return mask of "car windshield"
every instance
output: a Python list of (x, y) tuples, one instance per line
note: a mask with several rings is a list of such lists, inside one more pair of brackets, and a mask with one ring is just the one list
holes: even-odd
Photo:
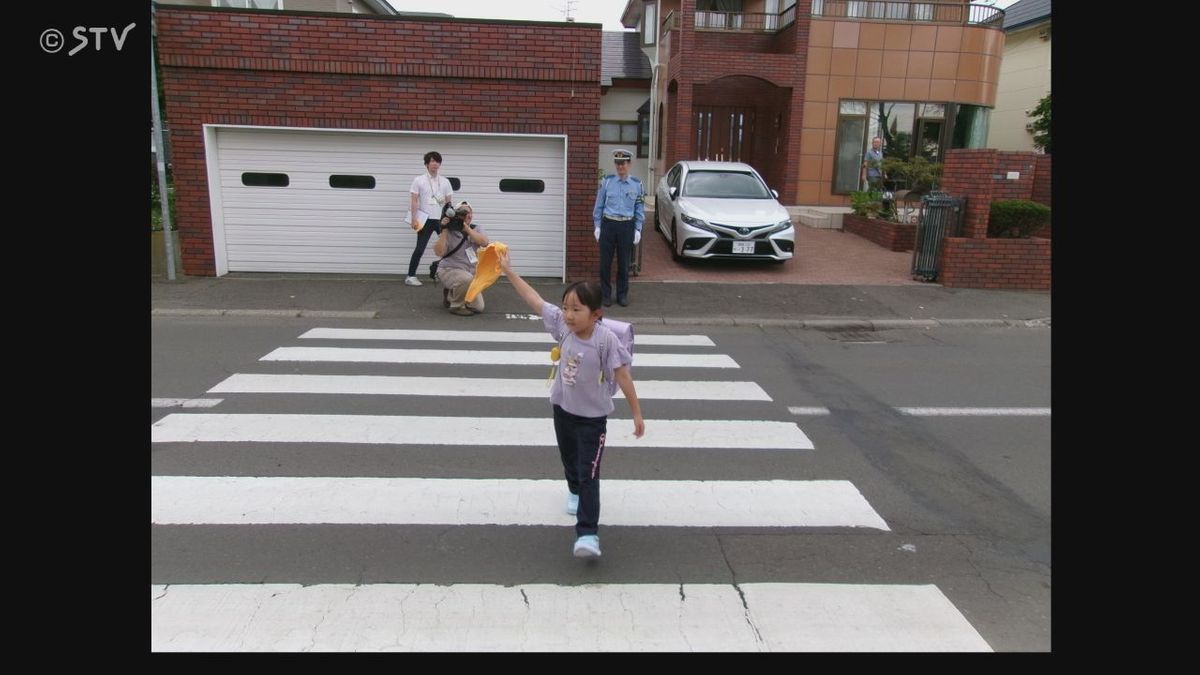
[(772, 199), (771, 195), (759, 179), (751, 173), (725, 170), (718, 171), (704, 170), (688, 172), (683, 188), (683, 195), (692, 197), (707, 198), (756, 199)]

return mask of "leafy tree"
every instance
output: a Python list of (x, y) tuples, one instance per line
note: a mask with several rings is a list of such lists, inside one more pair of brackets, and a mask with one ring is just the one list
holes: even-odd
[(1051, 94), (1048, 93), (1031, 112), (1026, 114), (1035, 120), (1026, 127), (1033, 133), (1034, 146), (1047, 154), (1051, 154)]

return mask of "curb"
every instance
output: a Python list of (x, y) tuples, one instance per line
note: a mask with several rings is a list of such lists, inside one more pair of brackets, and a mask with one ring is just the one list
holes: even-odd
[(151, 311), (151, 316), (203, 316), (207, 317), (220, 316), (243, 316), (289, 318), (331, 318), (372, 319), (377, 318), (378, 312), (372, 311), (305, 310), (301, 309), (280, 310), (276, 309), (202, 309), (156, 308)]
[[(1051, 328), (1051, 317), (1024, 320), (1020, 319), (882, 319), (856, 318), (834, 319), (792, 319), (737, 317), (624, 317), (619, 320), (638, 325), (713, 326), (741, 326), (782, 327), (830, 332), (853, 331), (873, 331), (915, 329), (929, 329), (941, 327), (975, 328), (994, 327)], [(288, 309), (211, 309), (189, 308), (157, 308), (151, 310), (151, 316), (172, 317), (194, 316), (199, 317), (234, 316), (245, 317), (361, 319), (378, 319), (378, 311), (351, 311)]]

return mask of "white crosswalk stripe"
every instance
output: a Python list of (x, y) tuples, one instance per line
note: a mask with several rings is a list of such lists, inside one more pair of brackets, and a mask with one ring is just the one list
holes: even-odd
[[(285, 443), (350, 443), (406, 445), (557, 446), (553, 420), (545, 418), (424, 417), (410, 416), (281, 414), (171, 414), (154, 423), (151, 429), (153, 442), (262, 442)], [(646, 425), (656, 431), (641, 438), (632, 437), (632, 421), (609, 417), (606, 447), (621, 448), (650, 447), (752, 449), (813, 449), (812, 441), (792, 422), (730, 420), (647, 420)]]
[[(333, 362), (468, 365), (521, 365), (552, 366), (548, 350), (530, 351), (418, 349), (390, 349), (315, 347), (283, 347), (275, 350), (263, 357), (263, 361)], [(738, 364), (728, 356), (723, 354), (637, 353), (634, 366), (638, 369), (650, 367), (700, 368), (739, 368)]]
[[(151, 480), (151, 522), (162, 524), (288, 524), (311, 523), (497, 525), (573, 525), (574, 519), (559, 508), (565, 494), (562, 480), (475, 479), (233, 477), (156, 477)], [(701, 481), (603, 480), (604, 524), (614, 526), (718, 527), (860, 527), (888, 530), (887, 525), (848, 481)], [(729, 509), (730, 504), (744, 505), (738, 509)]]
[(710, 584), (589, 584), (578, 586), (535, 584), (509, 586), (468, 583), (451, 585), (415, 584), (335, 584), (304, 586), (298, 584), (152, 585), (152, 649), (156, 651), (867, 651), (990, 651), (988, 645), (936, 586), (928, 585), (874, 585), (782, 583)]
[[(333, 528), (561, 528), (568, 533), (576, 520), (564, 512), (565, 481), (522, 477), (396, 475), (409, 456), (452, 445), (459, 453), (544, 452), (558, 445), (550, 416), (530, 417), (530, 400), (548, 398), (549, 336), (543, 331), (467, 331), (313, 328), (297, 337), (307, 342), (340, 341), (340, 346), (278, 346), (251, 366), (265, 372), (235, 372), (206, 392), (226, 396), (222, 414), (189, 410), (168, 413), (151, 424), (154, 446), (191, 454), (199, 475), (152, 475), (150, 520), (156, 532), (177, 532), (185, 538), (212, 528), (303, 528), (324, 533)], [(990, 651), (990, 647), (937, 587), (924, 584), (782, 583), (621, 583), (474, 583), (485, 578), (436, 583), (331, 583), (239, 582), (172, 583), (169, 565), (151, 587), (153, 651)], [(735, 466), (747, 452), (802, 459), (817, 450), (794, 416), (830, 414), (827, 408), (781, 408), (758, 382), (735, 378), (741, 366), (705, 335), (637, 334), (634, 361), (635, 384), (648, 418), (644, 438), (633, 438), (627, 403), (619, 401), (608, 421), (607, 449), (684, 453)], [(887, 523), (852, 482), (836, 476), (807, 480), (737, 480), (718, 472), (702, 480), (604, 478), (601, 523), (608, 537), (620, 537), (620, 528), (765, 528), (782, 533), (808, 528), (850, 528), (868, 535), (891, 532)], [(310, 476), (292, 462), (278, 475), (226, 475), (205, 457), (215, 447), (275, 456), (301, 446), (308, 457), (344, 456), (372, 448), (390, 467), (372, 475)], [(322, 402), (388, 396), (389, 414), (336, 414), (311, 410)], [(470, 400), (478, 416), (416, 414), (425, 397)], [(659, 379), (641, 377), (658, 368), (678, 369)], [(263, 400), (276, 402), (272, 412), (254, 410)], [(655, 418), (655, 401), (674, 413)], [(443, 366), (448, 375), (429, 376), (430, 368)], [(379, 347), (346, 346), (368, 340)], [(545, 554), (570, 556), (566, 549)]]
[[(332, 375), (238, 374), (231, 376), (210, 389), (210, 393), (289, 393), (322, 394), (520, 398), (546, 399), (549, 391), (548, 379), (533, 379), (465, 377), (346, 376)], [(635, 384), (639, 400), (726, 400), (771, 401), (771, 397), (756, 383), (743, 381), (695, 381), (639, 380)], [(618, 389), (614, 398), (624, 398), (624, 394)]]
[[(357, 329), (313, 328), (298, 337), (302, 339), (421, 341), (441, 342), (458, 341), (481, 343), (493, 342), (500, 343), (529, 343), (553, 345), (554, 341), (546, 331), (455, 331), (404, 329)], [(702, 335), (668, 335), (638, 334), (635, 341), (637, 347), (656, 346), (680, 346), (711, 347), (715, 346), (711, 339)]]

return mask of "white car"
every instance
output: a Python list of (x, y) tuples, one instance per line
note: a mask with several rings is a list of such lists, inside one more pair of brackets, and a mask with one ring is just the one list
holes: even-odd
[(780, 262), (794, 256), (795, 232), (788, 213), (778, 201), (778, 193), (768, 187), (760, 175), (749, 165), (742, 163), (706, 161), (681, 161), (674, 165), (660, 181), (656, 189), (655, 226), (668, 240), (673, 257), (759, 259), (767, 259)]

